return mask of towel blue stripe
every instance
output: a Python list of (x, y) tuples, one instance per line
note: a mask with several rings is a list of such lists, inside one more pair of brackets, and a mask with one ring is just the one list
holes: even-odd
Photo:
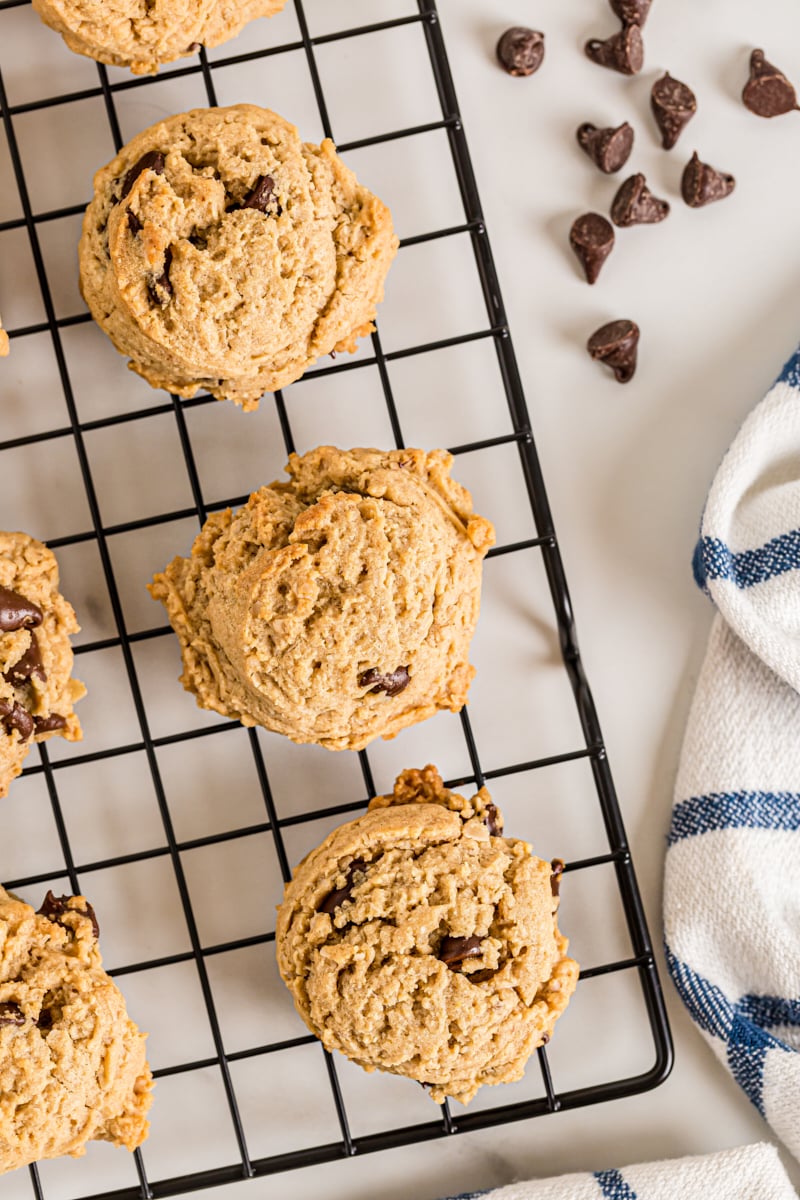
[[(678, 960), (665, 944), (665, 952), (669, 969), (678, 992), (696, 1023), (707, 1033), (725, 1042), (728, 1065), (735, 1078), (757, 1109), (764, 1115), (763, 1090), (764, 1067), (768, 1051), (776, 1050), (790, 1052), (788, 1048), (758, 1023), (758, 1018), (766, 1013), (769, 1025), (777, 1008), (786, 1003), (800, 1017), (800, 1002), (794, 1010), (795, 1002), (772, 997), (747, 996), (734, 1005), (721, 989)], [(773, 1002), (759, 1007), (760, 1000)]]
[(753, 994), (742, 997), (737, 1006), (739, 1012), (763, 1028), (768, 1029), (783, 1026), (800, 1026), (800, 999), (790, 999), (774, 996)]
[(735, 553), (719, 538), (703, 536), (698, 542), (693, 559), (693, 571), (696, 582), (703, 589), (708, 580), (723, 579), (729, 580), (741, 589), (745, 589), (800, 567), (800, 529), (793, 529), (771, 539), (762, 546)]
[(794, 387), (800, 388), (800, 349), (791, 357), (784, 366), (778, 378), (777, 382), (782, 382)]
[(617, 1170), (607, 1170), (600, 1172), (595, 1172), (594, 1176), (600, 1187), (602, 1195), (606, 1200), (637, 1200), (637, 1194), (625, 1181), (621, 1173)]
[(676, 804), (668, 837), (669, 845), (688, 837), (719, 830), (741, 828), (793, 831), (800, 830), (800, 793), (743, 792), (734, 793), (713, 793), (694, 797)]

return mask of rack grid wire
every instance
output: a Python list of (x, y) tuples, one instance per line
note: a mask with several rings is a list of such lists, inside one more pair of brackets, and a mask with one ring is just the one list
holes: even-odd
[[(373, 365), (377, 370), (396, 447), (404, 444), (399, 412), (393, 395), (389, 363), (487, 339), (495, 350), (513, 428), (512, 433), (449, 447), (458, 456), (508, 444), (517, 448), (537, 536), (495, 547), (489, 556), (539, 554), (546, 573), (563, 660), (583, 734), (583, 744), (574, 750), (485, 770), (467, 710), (459, 715), (471, 773), (446, 781), (451, 788), (485, 782), (581, 759), (588, 761), (609, 845), (608, 853), (566, 861), (565, 872), (582, 872), (601, 865), (613, 866), (633, 955), (582, 970), (581, 979), (626, 972), (639, 980), (655, 1052), (652, 1068), (642, 1073), (561, 1092), (554, 1084), (545, 1047), (537, 1050), (544, 1094), (537, 1098), (454, 1115), (445, 1103), (440, 1118), (354, 1137), (335, 1060), (322, 1049), (340, 1134), (338, 1140), (259, 1158), (250, 1154), (231, 1068), (232, 1063), (314, 1043), (313, 1036), (303, 1035), (227, 1053), (208, 970), (210, 957), (274, 941), (274, 931), (206, 946), (201, 939), (182, 860), (185, 851), (270, 834), (284, 881), (292, 874), (283, 832), (292, 825), (341, 817), (360, 811), (376, 790), (368, 750), (358, 754), (364, 791), (355, 800), (280, 817), (274, 801), (265, 754), (255, 730), (246, 733), (263, 800), (264, 821), (191, 840), (177, 838), (156, 751), (161, 747), (241, 729), (231, 720), (162, 737), (153, 736), (133, 650), (137, 643), (171, 634), (167, 626), (129, 633), (109, 545), (115, 536), (193, 517), (202, 524), (210, 510), (244, 503), (246, 495), (209, 504), (204, 496), (186, 414), (195, 407), (217, 403), (206, 395), (161, 403), (88, 421), (80, 419), (61, 331), (91, 320), (88, 313), (58, 317), (39, 234), (44, 224), (83, 213), (83, 204), (34, 213), (14, 124), (20, 115), (86, 99), (102, 98), (116, 150), (124, 144), (114, 98), (123, 91), (151, 86), (158, 81), (149, 77), (110, 82), (108, 69), (97, 63), (98, 84), (92, 88), (11, 105), (0, 69), (0, 106), (23, 216), (0, 222), (0, 234), (17, 229), (27, 233), (47, 321), (10, 329), (13, 341), (49, 332), (70, 424), (0, 442), (0, 453), (53, 439), (73, 440), (93, 528), (48, 540), (54, 550), (89, 542), (97, 546), (117, 631), (115, 636), (78, 645), (77, 656), (116, 647), (123, 659), (141, 737), (137, 741), (56, 760), (40, 745), (40, 763), (26, 767), (24, 776), (44, 776), (64, 867), (5, 881), (9, 888), (29, 888), (67, 879), (74, 893), (81, 892), (80, 876), (165, 857), (171, 864), (191, 947), (184, 952), (121, 966), (110, 972), (117, 977), (178, 963), (191, 963), (197, 973), (213, 1041), (214, 1055), (154, 1071), (156, 1079), (179, 1073), (213, 1069), (220, 1073), (240, 1161), (157, 1181), (148, 1177), (145, 1149), (134, 1154), (139, 1185), (95, 1194), (117, 1200), (147, 1200), (382, 1150), (633, 1095), (661, 1084), (672, 1067), (672, 1048), (657, 969), (595, 706), (579, 653), (570, 598), (450, 69), (435, 0), (417, 0), (417, 13), (311, 36), (302, 0), (293, 0), (300, 40), (211, 61), (203, 48), (195, 61), (171, 70), (171, 77), (200, 76), (209, 106), (217, 103), (214, 73), (220, 68), (297, 51), (304, 53), (324, 135), (334, 135), (315, 53), (321, 45), (414, 25), (422, 30), (441, 112), (441, 119), (338, 144), (340, 153), (441, 130), (447, 137), (464, 212), (464, 222), (402, 239), (401, 247), (467, 235), (473, 253), (489, 323), (483, 329), (384, 352), (379, 331), (371, 334), (371, 353), (307, 371), (304, 380)], [(139, 752), (145, 753), (163, 827), (165, 846), (88, 862), (76, 862), (58, 790), (61, 770)], [(100, 429), (172, 414), (194, 503), (189, 507), (104, 526), (85, 436)], [(295, 448), (289, 405), (280, 391), (273, 398), (287, 453)], [(29, 1171), (36, 1200), (46, 1198), (38, 1168)], [(31, 0), (0, 0), (0, 36), (3, 11), (28, 5)]]

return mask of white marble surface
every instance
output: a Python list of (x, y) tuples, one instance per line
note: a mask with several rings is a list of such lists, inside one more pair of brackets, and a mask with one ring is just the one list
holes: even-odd
[[(711, 614), (691, 581), (690, 559), (707, 484), (738, 423), (767, 387), (800, 334), (799, 115), (759, 122), (738, 103), (750, 48), (759, 45), (800, 81), (800, 16), (793, 1), (655, 0), (646, 32), (647, 60), (642, 76), (631, 81), (591, 65), (580, 54), (583, 41), (614, 26), (603, 0), (486, 5), (482, 0), (441, 0), (442, 19), (592, 682), (655, 942), (659, 942), (662, 855), (681, 733)], [(661, 1089), (632, 1099), (255, 1181), (246, 1194), (297, 1200), (423, 1200), (519, 1178), (711, 1150), (770, 1136), (766, 1127), (704, 1045), (665, 982), (676, 1045), (675, 1072)], [(488, 763), (573, 747), (576, 724), (555, 662), (541, 577), (524, 581), (502, 558), (487, 568), (487, 602), (475, 648), (474, 716)], [(366, 57), (348, 43), (333, 43), (319, 53), (335, 136), (345, 142), (401, 123), (436, 119), (428, 75), (410, 30), (403, 48), (375, 38)], [(675, 206), (666, 224), (624, 232), (595, 289), (582, 282), (566, 242), (576, 214), (608, 205), (615, 189), (576, 148), (573, 130), (585, 119), (599, 124), (632, 121), (638, 138), (631, 163)], [(505, 429), (488, 361), (476, 350), (445, 362), (398, 361), (391, 371), (407, 441), (452, 444)], [(94, 433), (86, 440), (105, 524), (191, 504), (170, 417)], [(56, 773), (78, 863), (163, 842), (141, 754), (124, 765)], [(388, 288), (380, 329), (389, 349), (483, 325), (466, 261), (445, 242), (402, 251)], [(99, 100), (15, 118), (36, 212), (84, 201), (91, 172), (113, 151)], [(159, 761), (180, 839), (259, 819), (256, 789), (231, 734), (191, 745), (215, 745), (213, 758), (200, 760), (163, 749)], [(278, 474), (284, 457), (273, 408), (268, 404), (247, 420), (227, 405), (192, 410), (189, 423), (205, 497), (213, 505)], [(81, 885), (104, 902), (108, 962), (138, 961), (185, 949), (168, 870), (162, 857), (139, 874), (86, 873)], [(205, 943), (259, 931), (280, 887), (271, 851), (251, 840), (227, 857), (184, 859)], [(258, 1124), (254, 1153), (275, 1153), (301, 1124), (306, 1142), (334, 1138), (319, 1057), (306, 1051), (282, 1065), (269, 1059), (237, 1080)], [(68, 443), (59, 439), (4, 462), (6, 526), (23, 526), (46, 539), (90, 527)], [(444, 145), (421, 141), (407, 160), (402, 142), (351, 155), (352, 166), (391, 203), (404, 236), (459, 221), (453, 178), (440, 173)], [(371, 371), (356, 371), (287, 393), (300, 449), (325, 439), (379, 443), (390, 438)], [(95, 85), (93, 65), (74, 57), (23, 8), (0, 12), (0, 65), (12, 103)], [(232, 1161), (227, 1135), (206, 1126), (216, 1079), (192, 1079), (193, 1097), (161, 1083), (147, 1159), (168, 1174)], [(209, 1055), (208, 1030), (190, 977), (124, 977), (131, 1005), (149, 1028), (157, 1066)], [(47, 337), (15, 338), (9, 363), (0, 369), (4, 438), (62, 426), (65, 409)], [(262, 959), (211, 974), (228, 1048), (300, 1032)], [(64, 332), (65, 351), (81, 420), (159, 402), (87, 325)], [(313, 139), (321, 133), (301, 54), (215, 72), (220, 103), (249, 99), (276, 107)], [(310, 793), (330, 803), (360, 794), (353, 762), (264, 740), (280, 811), (297, 811)], [(193, 536), (192, 520), (111, 540), (128, 628), (144, 629), (160, 623), (141, 582)], [(0, 851), (0, 878), (61, 866), (40, 776), (16, 786)], [(110, 652), (79, 660), (91, 690), (83, 709), (88, 749), (138, 739), (119, 660)], [(141, 643), (136, 656), (155, 736), (213, 722), (180, 693), (171, 638)], [(606, 997), (593, 1014), (564, 1018), (561, 1078), (624, 1051), (627, 1016)], [(458, 470), (508, 541), (529, 532), (507, 458), (459, 460)], [(464, 770), (458, 730), (441, 717), (374, 752), (380, 787), (400, 765), (435, 756), (450, 775)], [(657, 144), (648, 107), (649, 85), (665, 67), (695, 88), (701, 109), (676, 150), (667, 156)], [(23, 233), (0, 233), (0, 310), (11, 329), (43, 319)], [(588, 359), (582, 344), (597, 324), (628, 315), (642, 326), (640, 365), (634, 382), (623, 389)], [(45, 1167), (45, 1195), (68, 1198), (134, 1182), (126, 1158), (101, 1145), (81, 1163)], [(61, 555), (66, 589), (80, 611), (87, 641), (114, 634), (94, 552), (74, 549)], [(205, 99), (198, 79), (171, 80), (168, 71), (157, 86), (118, 94), (122, 134)], [(58, 315), (81, 312), (73, 265), (77, 218), (42, 225), (43, 250)], [(498, 33), (512, 23), (529, 23), (547, 32), (546, 64), (532, 80), (509, 79), (492, 61)], [(681, 167), (695, 146), (704, 158), (738, 177), (737, 191), (722, 205), (692, 213), (677, 195)], [(428, 1103), (343, 1068), (356, 1111), (382, 1119), (425, 1120)], [(409, 0), (315, 0), (307, 5), (314, 33), (414, 9)], [(591, 843), (593, 812), (584, 793), (581, 808), (524, 831), (547, 853)], [(597, 925), (590, 893), (576, 893), (572, 931), (584, 962), (616, 950), (617, 924)], [(290, 12), (243, 35), (242, 48), (293, 39), (297, 31)], [(0, 135), (0, 223), (20, 213)], [(0, 1179), (0, 1200), (30, 1196), (27, 1177)], [(286, 1111), (286, 1139), (274, 1107), (263, 1111), (265, 1073)], [(550, 779), (550, 792), (567, 803), (574, 779), (568, 774)], [(288, 849), (297, 858), (321, 829), (303, 827)], [(504, 800), (523, 819), (523, 796), (510, 790)], [(641, 1031), (631, 1024), (632, 1062)]]

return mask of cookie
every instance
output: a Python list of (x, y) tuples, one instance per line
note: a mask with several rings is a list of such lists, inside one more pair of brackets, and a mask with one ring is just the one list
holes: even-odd
[(2, 320), (0, 320), (0, 357), (8, 356), (10, 348), (8, 334), (2, 329)]
[(123, 996), (104, 970), (97, 942), (98, 928), (93, 910), (83, 896), (58, 897), (49, 892), (39, 912), (0, 888), (0, 1174), (39, 1160), (64, 1155), (81, 1156), (89, 1140), (102, 1140), (134, 1150), (147, 1136), (152, 1079), (145, 1057), (145, 1038), (128, 1017)]
[(167, 119), (134, 138), (109, 165), (96, 173), (94, 198), (86, 211), (80, 248), (81, 289), (92, 314), (131, 366), (152, 385), (189, 398), (202, 389), (253, 410), (262, 395), (296, 380), (319, 356), (356, 348), (357, 337), (370, 333), (387, 272), (398, 246), (388, 209), (360, 184), (338, 157), (330, 139), (318, 146), (301, 142), (294, 126), (272, 112), (247, 104), (225, 109), (203, 109)]
[(484, 787), (470, 801), (445, 789), (435, 767), (401, 773), (391, 796), (374, 798), (363, 816), (334, 830), (297, 868), (279, 909), (276, 937), (279, 968), (303, 1020), (329, 1051), (337, 1049), (367, 1070), (379, 1069), (420, 1081), (438, 1104), (450, 1096), (466, 1104), (482, 1085), (518, 1080), (534, 1048), (548, 1041), (575, 988), (579, 967), (566, 955), (568, 944), (557, 928), (559, 864), (535, 858), (528, 843), (502, 836), (502, 819)]
[(214, 47), (236, 36), (247, 23), (259, 17), (270, 17), (283, 9), (286, 0), (33, 0), (33, 7), (46, 24), (61, 34), (71, 50), (104, 63), (129, 68), (136, 74), (155, 73), (160, 65), (197, 52), (201, 46)]
[(58, 735), (70, 741), (80, 740), (83, 734), (72, 706), (86, 693), (84, 685), (71, 677), (73, 655), (68, 636), (80, 630), (73, 609), (58, 590), (59, 578), (55, 557), (42, 543), (24, 533), (0, 533), (0, 798), (6, 795), (10, 782), (19, 775), (31, 744)]
[(442, 709), (457, 711), (464, 705), (473, 672), (466, 655), (479, 613), (482, 558), (495, 539), (492, 525), (473, 513), (470, 494), (449, 477), (453, 457), (443, 451), (351, 449), (320, 448), (288, 461), (289, 483), (271, 483), (253, 494), (241, 510), (212, 513), (187, 558), (176, 557), (150, 586), (153, 597), (163, 602), (181, 645), (184, 687), (196, 696), (198, 704), (249, 725), (260, 725), (302, 743), (316, 743), (331, 749), (361, 749), (378, 736), (388, 737)]

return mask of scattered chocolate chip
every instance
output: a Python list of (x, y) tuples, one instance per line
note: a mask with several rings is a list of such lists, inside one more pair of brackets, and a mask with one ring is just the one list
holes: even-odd
[(18, 703), (12, 703), (6, 700), (0, 700), (0, 723), (5, 729), (6, 733), (10, 735), (13, 730), (17, 730), (22, 741), (27, 741), (31, 736), (34, 730), (34, 722), (30, 713)]
[(22, 687), (35, 676), (40, 682), (46, 682), (47, 677), (44, 668), (39, 645), (36, 635), (32, 631), (30, 645), (20, 659), (3, 674), (3, 679), (14, 687)]
[(135, 236), (142, 230), (142, 223), (133, 211), (129, 208), (127, 211), (127, 221), (130, 232)]
[(99, 937), (99, 927), (93, 907), (85, 900), (85, 909), (69, 909), (69, 901), (73, 898), (68, 896), (56, 897), (52, 890), (48, 890), (42, 905), (37, 912), (52, 922), (65, 926), (61, 919), (67, 911), (76, 911), (90, 919), (95, 940)]
[(127, 173), (124, 180), (120, 199), (125, 199), (142, 173), (148, 169), (156, 174), (163, 174), (165, 169), (165, 155), (159, 151), (148, 151), (138, 161)]
[(590, 356), (596, 361), (602, 362), (611, 367), (618, 382), (627, 383), (632, 379), (636, 369), (637, 359), (637, 350), (640, 334), (638, 326), (631, 320), (619, 320), (607, 324), (597, 330), (588, 340), (587, 347)]
[(501, 836), (501, 828), (499, 824), (499, 813), (497, 807), (491, 802), (486, 805), (484, 820), (491, 836)]
[(12, 1002), (0, 1002), (0, 1027), (7, 1026), (14, 1026), (18, 1027), (22, 1026), (26, 1023), (26, 1019), (22, 1011), (16, 1003)]
[(254, 188), (241, 204), (242, 209), (254, 209), (266, 213), (274, 192), (274, 179), (266, 174), (258, 179)]
[(43, 612), (38, 606), (19, 594), (0, 585), (0, 632), (12, 632), (22, 628), (30, 629), (39, 626), (43, 620)]
[(781, 70), (766, 60), (762, 50), (757, 49), (752, 52), (750, 62), (750, 76), (743, 90), (742, 97), (745, 106), (755, 115), (766, 118), (771, 118), (798, 109), (796, 90)]
[(613, 249), (615, 237), (611, 223), (602, 215), (594, 213), (586, 213), (575, 220), (570, 231), (570, 245), (581, 263), (588, 283), (594, 284), (604, 263)]
[(656, 80), (651, 90), (651, 107), (662, 138), (663, 149), (669, 150), (674, 147), (682, 131), (697, 111), (697, 103), (695, 95), (687, 85), (673, 78), (667, 73), (660, 79)]
[(577, 129), (577, 139), (580, 146), (604, 174), (616, 173), (626, 163), (631, 153), (634, 141), (634, 131), (627, 121), (617, 127), (599, 128), (590, 123), (584, 123)]
[(644, 174), (637, 174), (630, 177), (620, 186), (612, 203), (611, 216), (614, 224), (620, 227), (628, 227), (638, 224), (647, 224), (658, 223), (666, 218), (670, 210), (669, 203), (656, 197), (649, 191)]
[(35, 733), (46, 733), (51, 732), (65, 728), (67, 724), (66, 718), (58, 714), (54, 713), (45, 717), (35, 716), (34, 721)]
[(346, 873), (346, 883), (344, 887), (332, 891), (324, 900), (319, 907), (318, 911), (333, 915), (336, 909), (351, 898), (355, 875), (366, 872), (366, 862), (360, 858), (356, 858), (351, 863)]
[(164, 258), (164, 265), (161, 275), (147, 283), (147, 290), (153, 304), (158, 307), (165, 308), (168, 304), (173, 294), (173, 290), (169, 275), (172, 261), (172, 248), (166, 247)]
[(720, 172), (709, 165), (701, 162), (695, 152), (683, 172), (681, 189), (684, 201), (691, 207), (698, 208), (727, 197), (734, 189), (736, 181), (732, 175)]
[(635, 24), (642, 27), (645, 23), (653, 0), (610, 0), (612, 11), (626, 24)]
[(554, 858), (551, 863), (551, 892), (554, 897), (558, 897), (560, 893), (560, 887), (561, 877), (563, 873), (565, 864), (560, 858)]
[(599, 65), (615, 70), (626, 75), (636, 74), (641, 70), (644, 60), (644, 51), (641, 31), (638, 24), (628, 24), (620, 32), (605, 40), (591, 39), (585, 44), (585, 53), (588, 58)]
[(504, 32), (497, 43), (496, 52), (499, 63), (507, 73), (515, 77), (529, 76), (537, 71), (541, 65), (544, 55), (544, 33), (525, 27), (512, 27)]
[(474, 935), (465, 937), (444, 937), (439, 947), (438, 958), (453, 970), (457, 970), (467, 958), (479, 956), (482, 952), (482, 938)]
[(358, 687), (369, 688), (370, 693), (385, 692), (387, 696), (394, 696), (402, 692), (408, 685), (410, 681), (410, 675), (406, 666), (402, 666), (389, 673), (382, 673), (376, 668), (371, 668), (361, 673), (357, 678)]

